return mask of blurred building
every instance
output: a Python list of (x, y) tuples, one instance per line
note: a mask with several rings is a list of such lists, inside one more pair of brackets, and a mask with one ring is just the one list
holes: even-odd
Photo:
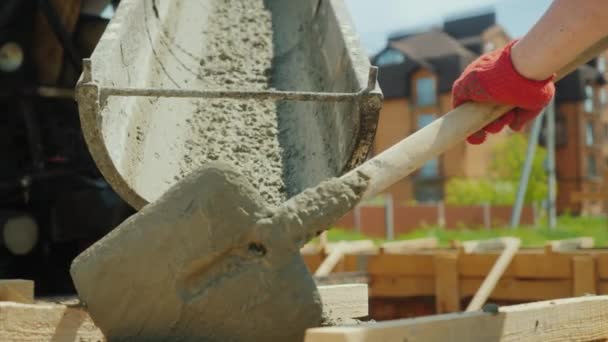
[[(451, 109), (450, 96), (452, 85), (468, 64), (483, 53), (505, 46), (512, 39), (497, 22), (494, 12), (446, 21), (443, 25), (424, 32), (394, 35), (390, 37), (385, 48), (372, 58), (372, 64), (379, 66), (379, 82), (385, 96), (374, 147), (374, 153), (379, 153)], [(568, 210), (573, 213), (590, 212), (596, 213), (602, 211), (602, 204), (593, 202), (571, 203), (570, 196), (572, 192), (589, 190), (600, 186), (608, 161), (608, 147), (603, 143), (608, 137), (608, 113), (606, 107), (607, 98), (604, 87), (605, 58), (601, 57), (578, 69), (557, 84), (556, 107), (556, 154), (558, 189), (558, 212)], [(436, 202), (444, 198), (446, 182), (452, 177), (482, 178), (487, 176), (493, 147), (504, 140), (511, 133), (507, 130), (493, 136), (484, 145), (474, 146), (463, 143), (456, 146), (435, 160), (429, 162), (409, 177), (396, 184), (388, 190), (396, 201)]]

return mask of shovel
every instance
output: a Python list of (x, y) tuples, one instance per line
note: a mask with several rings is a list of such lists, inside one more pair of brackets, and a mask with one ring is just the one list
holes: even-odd
[[(319, 326), (323, 323), (322, 305), (314, 281), (299, 252), (302, 246), (348, 212), (359, 202), (377, 194), (511, 109), (510, 106), (467, 103), (450, 112), (378, 155), (338, 178), (331, 178), (294, 196), (277, 209), (268, 209), (255, 187), (229, 165), (219, 162), (209, 163), (179, 181), (160, 197), (127, 220), (76, 258), (71, 266), (71, 274), (80, 298), (86, 305), (93, 320), (111, 341), (301, 341), (307, 328)], [(560, 72), (558, 80), (605, 49), (608, 41), (604, 39)]]

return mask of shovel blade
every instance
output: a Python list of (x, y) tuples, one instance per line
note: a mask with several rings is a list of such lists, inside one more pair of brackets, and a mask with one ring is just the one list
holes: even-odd
[(92, 319), (110, 340), (206, 340), (210, 341), (301, 340), (306, 328), (321, 324), (322, 308), (315, 284), (296, 248), (275, 245), (279, 240), (269, 240), (268, 227), (260, 227), (256, 222), (272, 214), (251, 185), (228, 165), (213, 163), (201, 168), (178, 183), (157, 201), (149, 204), (76, 258), (70, 271), (80, 298), (87, 306)]

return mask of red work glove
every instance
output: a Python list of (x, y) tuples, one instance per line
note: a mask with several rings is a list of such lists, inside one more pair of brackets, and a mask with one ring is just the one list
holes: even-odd
[(455, 82), (452, 89), (452, 104), (454, 108), (465, 102), (471, 101), (476, 102), (488, 102), (497, 104), (513, 106), (517, 107), (486, 126), (481, 130), (468, 137), (467, 141), (472, 144), (480, 144), (485, 141), (487, 133), (498, 133), (507, 125), (513, 130), (518, 131), (529, 121), (533, 119), (542, 112), (543, 108), (549, 103), (555, 93), (554, 76), (542, 81), (530, 80), (518, 73), (511, 62), (511, 48), (517, 40), (513, 40), (505, 47), (483, 55), (474, 61), (465, 69), (463, 73)]

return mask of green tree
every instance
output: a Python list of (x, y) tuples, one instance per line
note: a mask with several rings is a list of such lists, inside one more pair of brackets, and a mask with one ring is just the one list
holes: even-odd
[[(497, 145), (493, 150), (493, 157), (491, 165), (491, 170), (493, 178), (503, 180), (512, 184), (517, 189), (524, 163), (525, 163), (528, 140), (524, 135), (517, 133), (508, 137), (504, 142)], [(547, 150), (540, 146), (537, 146), (533, 161), (527, 189), (526, 193), (525, 202), (529, 203), (541, 201), (546, 198), (548, 190), (548, 180), (545, 165), (545, 161), (547, 157)]]
[[(526, 156), (527, 138), (521, 134), (515, 133), (508, 137), (504, 142), (497, 145), (492, 151), (493, 155), (490, 167), (490, 177), (482, 179), (453, 178), (446, 184), (446, 202), (450, 204), (469, 205), (488, 203), (496, 205), (509, 205), (514, 203), (521, 173)], [(547, 177), (544, 166), (544, 161), (547, 154), (545, 149), (538, 145), (533, 161), (532, 168), (525, 199), (526, 203), (538, 202), (547, 197)]]

